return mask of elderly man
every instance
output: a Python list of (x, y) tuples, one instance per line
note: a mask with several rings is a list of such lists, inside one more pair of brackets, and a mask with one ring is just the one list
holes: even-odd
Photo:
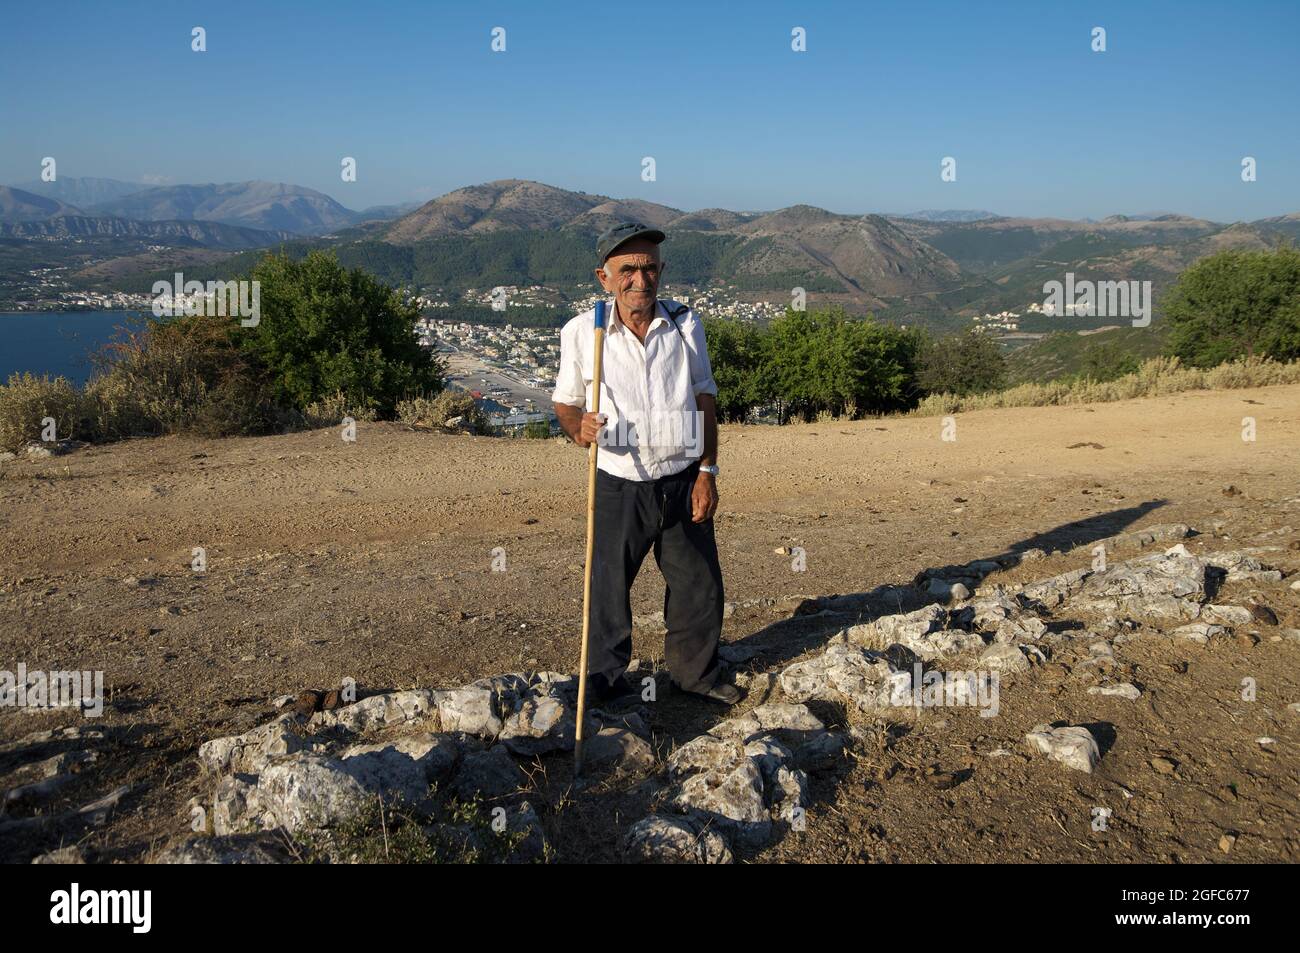
[(712, 519), (718, 504), (716, 394), (701, 321), (689, 308), (656, 298), (663, 268), (658, 249), (665, 233), (636, 222), (611, 227), (598, 239), (596, 278), (613, 299), (604, 342), (600, 414), (591, 413), (594, 345), (594, 309), (572, 318), (562, 330), (560, 365), (553, 397), (560, 426), (581, 448), (600, 441), (595, 505), (596, 533), (593, 564), (588, 689), (605, 702), (634, 691), (624, 677), (632, 652), (631, 586), (647, 553), (652, 550), (665, 580), (665, 657), (674, 683), (684, 691), (731, 706), (742, 698), (740, 691), (723, 679), (717, 652), (723, 617), (723, 584)]

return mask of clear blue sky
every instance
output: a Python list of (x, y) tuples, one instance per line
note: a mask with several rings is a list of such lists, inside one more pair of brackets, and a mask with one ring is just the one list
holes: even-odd
[[(846, 212), (978, 207), (1005, 214), (1087, 216), (1169, 210), (1233, 222), (1300, 210), (1300, 2), (1256, 2), (1015, 2), (690, 3), (605, 0), (601, 3), (261, 2), (6, 3), (0, 38), (0, 183), (34, 179), (42, 156), (55, 156), (60, 174), (178, 183), (267, 179), (319, 188), (350, 207), (426, 199), (463, 185), (510, 177), (687, 208), (769, 209), (802, 202)], [(1258, 159), (1258, 182), (1241, 183), (1240, 160), (1248, 154)], [(938, 164), (944, 155), (957, 158), (957, 182), (941, 183)], [(341, 157), (358, 159), (358, 182), (340, 181)], [(207, 53), (190, 52), (193, 26), (207, 28)], [(807, 29), (808, 52), (791, 52), (790, 30)], [(490, 30), (507, 30), (507, 53), (490, 52)], [(1107, 52), (1090, 50), (1092, 27), (1107, 29)], [(657, 182), (641, 181), (641, 157), (657, 160)]]

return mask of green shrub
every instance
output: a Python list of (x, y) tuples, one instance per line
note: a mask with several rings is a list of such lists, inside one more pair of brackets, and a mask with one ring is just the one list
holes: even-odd
[(1283, 362), (1300, 359), (1300, 251), (1287, 246), (1271, 251), (1226, 251), (1201, 259), (1186, 269), (1164, 299), (1164, 320), (1170, 324), (1169, 353), (1191, 366), (1208, 367), (1239, 358), (1264, 357)]
[(351, 417), (372, 410), (382, 417), (391, 417), (400, 398), (412, 393), (434, 393), (442, 387), (443, 364), (417, 342), (414, 331), (419, 307), (360, 268), (345, 270), (331, 254), (315, 250), (298, 262), (285, 255), (267, 255), (252, 271), (252, 279), (260, 282), (260, 320), (256, 326), (241, 329), (240, 342), (268, 370), (277, 398), (286, 405), (302, 409), (338, 394), (346, 394)]
[(825, 413), (837, 417), (904, 409), (913, 405), (917, 392), (915, 363), (919, 337), (914, 333), (868, 319), (852, 319), (838, 307), (814, 312), (798, 312), (791, 309), (762, 329), (735, 322), (712, 321), (705, 324), (714, 376), (719, 388), (719, 414), (725, 420), (743, 419), (756, 406), (775, 403), (780, 421), (793, 417), (809, 421)]
[(1006, 377), (1006, 360), (996, 341), (988, 334), (971, 328), (963, 333), (926, 339), (920, 349), (917, 382), (925, 392), (964, 395), (988, 392), (1002, 387)]
[(1141, 363), (1137, 356), (1125, 350), (1116, 342), (1107, 342), (1098, 344), (1091, 344), (1085, 347), (1082, 359), (1082, 366), (1079, 376), (1083, 379), (1098, 381), (1109, 381), (1138, 371)]

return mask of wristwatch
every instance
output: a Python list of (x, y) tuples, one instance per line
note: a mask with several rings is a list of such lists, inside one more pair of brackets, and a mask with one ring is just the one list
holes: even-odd
[(700, 472), (709, 474), (715, 476), (719, 475), (719, 467), (716, 465), (702, 465), (698, 468)]

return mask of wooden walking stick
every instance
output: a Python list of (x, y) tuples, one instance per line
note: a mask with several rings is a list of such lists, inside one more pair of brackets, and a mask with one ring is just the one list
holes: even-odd
[[(595, 502), (599, 440), (592, 442), (589, 449), (587, 525), (583, 621), (580, 657), (575, 740), (575, 778), (581, 774), (583, 765), (583, 728), (585, 712), (590, 624), (592, 575), (595, 535)], [(596, 302), (594, 316), (594, 345), (592, 413), (599, 413), (602, 376), (603, 343), (605, 331), (606, 301)]]

